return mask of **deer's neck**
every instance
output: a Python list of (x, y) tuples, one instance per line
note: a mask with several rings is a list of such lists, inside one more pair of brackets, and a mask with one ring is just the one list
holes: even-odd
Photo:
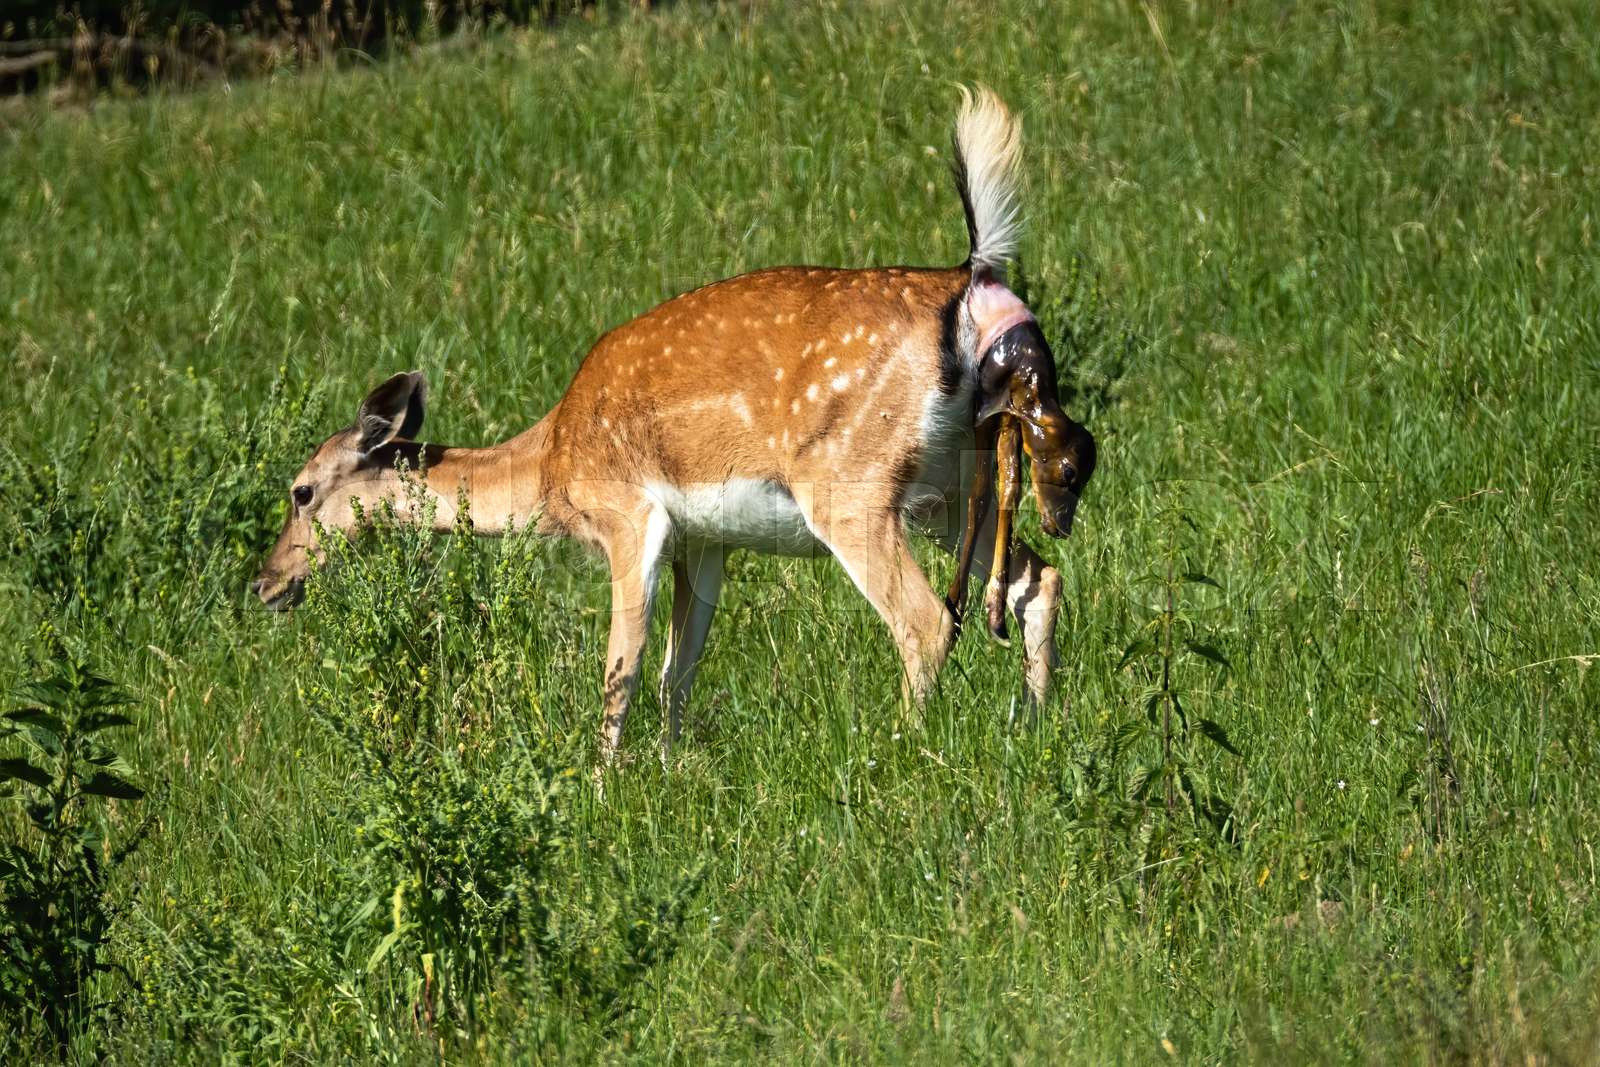
[(499, 536), (513, 529), (522, 530), (534, 527), (543, 511), (548, 487), (549, 417), (506, 442), (484, 448), (426, 446), (422, 464), (424, 488), (434, 504), (433, 525), (440, 530), (449, 530), (456, 523), (461, 501), (465, 501), (476, 533)]

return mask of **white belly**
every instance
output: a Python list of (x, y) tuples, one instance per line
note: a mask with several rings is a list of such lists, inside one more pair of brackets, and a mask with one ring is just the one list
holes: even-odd
[(705, 483), (684, 487), (655, 483), (647, 484), (648, 491), (666, 508), (676, 533), (693, 540), (787, 556), (813, 556), (821, 549), (794, 500), (782, 486), (766, 480), (737, 478), (721, 483)]
[[(666, 510), (677, 538), (779, 555), (808, 557), (827, 554), (827, 548), (813, 533), (789, 490), (774, 481), (752, 478), (732, 478), (722, 482), (707, 482), (680, 486), (657, 481), (647, 482), (646, 489)], [(953, 396), (930, 395), (916, 429), (919, 469), (905, 488), (900, 510), (910, 526), (947, 544), (959, 533), (960, 510), (973, 467), (970, 383), (965, 383)]]

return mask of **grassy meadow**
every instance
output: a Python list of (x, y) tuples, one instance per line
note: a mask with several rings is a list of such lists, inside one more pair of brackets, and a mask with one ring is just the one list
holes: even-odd
[[(81, 751), (146, 793), (64, 803), (57, 826), (78, 836), (53, 885), (89, 878), (105, 945), (73, 967), (23, 966), (61, 918), (18, 926), (18, 852), (0, 853), (5, 1056), (123, 1063), (1028, 1062), (1594, 1063), (1600, 1056), (1600, 678), (1600, 254), (1600, 58), (1587, 5), (1558, 3), (836, 3), (673, 5), (374, 64), (71, 110), (11, 109), (0, 137), (0, 588), (0, 685), (43, 683), (61, 715), (89, 715), (83, 671), (108, 678), (133, 701)], [(345, 551), (292, 615), (261, 612), (245, 587), (281, 524), (291, 475), (383, 376), (418, 366), (431, 377), (428, 440), (481, 445), (517, 433), (549, 408), (596, 336), (683, 289), (764, 265), (953, 264), (966, 253), (946, 147), (960, 82), (987, 82), (1026, 116), (1024, 284), (1055, 345), (1069, 411), (1098, 435), (1101, 463), (1069, 541), (1030, 538), (1065, 574), (1056, 698), (1036, 715), (1021, 707), (1021, 657), (969, 628), (921, 716), (903, 716), (889, 635), (834, 563), (735, 556), (680, 743), (666, 768), (656, 758), (659, 706), (647, 682), (602, 799), (590, 787), (607, 619), (604, 568), (571, 545), (384, 528)], [(0, 835), (24, 851), (43, 847), (23, 803), (0, 801)], [(0, 740), (0, 755), (66, 758), (39, 734)], [(939, 587), (952, 563), (931, 548), (921, 555)]]

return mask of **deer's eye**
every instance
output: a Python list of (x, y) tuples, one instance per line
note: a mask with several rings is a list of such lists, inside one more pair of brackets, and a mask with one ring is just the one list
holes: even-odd
[(292, 498), (296, 506), (302, 508), (307, 506), (311, 503), (313, 496), (313, 488), (307, 485), (299, 485), (292, 488)]

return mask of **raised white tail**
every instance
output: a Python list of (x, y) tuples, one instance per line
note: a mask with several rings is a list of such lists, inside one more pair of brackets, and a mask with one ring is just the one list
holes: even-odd
[(969, 264), (975, 272), (985, 271), (1002, 278), (1005, 264), (1013, 258), (1022, 225), (1016, 194), (1016, 172), (1021, 150), (1021, 124), (995, 93), (981, 86), (974, 92), (962, 87), (962, 103), (955, 126), (955, 172), (967, 220), (970, 243)]

